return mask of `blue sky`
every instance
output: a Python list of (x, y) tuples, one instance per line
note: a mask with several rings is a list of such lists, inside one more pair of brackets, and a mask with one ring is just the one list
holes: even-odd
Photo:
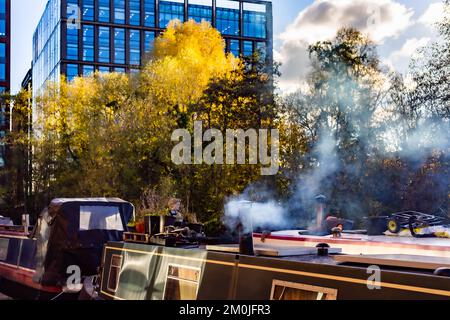
[[(283, 63), (282, 71), (283, 75), (280, 82), (284, 90), (291, 90), (296, 87), (304, 76), (307, 69), (307, 58), (301, 53), (308, 41), (308, 34), (314, 35), (318, 37), (329, 37), (330, 32), (338, 29), (343, 24), (359, 26), (361, 16), (368, 15), (365, 5), (370, 4), (379, 7), (383, 15), (379, 27), (375, 27), (374, 36), (378, 38), (380, 55), (385, 62), (391, 66), (402, 71), (406, 70), (409, 59), (405, 59), (405, 55), (410, 55), (415, 48), (432, 40), (436, 36), (432, 29), (421, 22), (424, 13), (428, 12), (428, 18), (435, 16), (440, 9), (436, 6), (430, 10), (430, 5), (441, 2), (438, 0), (292, 0), (273, 0), (275, 45), (275, 57)], [(32, 55), (32, 35), (48, 0), (12, 0), (12, 47), (11, 84), (13, 93), (17, 91), (23, 78), (30, 66)], [(309, 21), (305, 16), (301, 17), (302, 12), (307, 12), (306, 17), (315, 17), (321, 9), (320, 3), (332, 8), (330, 17), (322, 17), (321, 21)]]

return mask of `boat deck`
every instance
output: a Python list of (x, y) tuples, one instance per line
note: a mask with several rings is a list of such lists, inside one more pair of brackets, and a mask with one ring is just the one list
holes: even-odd
[(274, 246), (313, 247), (320, 243), (327, 243), (332, 248), (340, 248), (343, 254), (359, 255), (378, 254), (402, 254), (422, 256), (441, 257), (450, 258), (450, 239), (442, 238), (420, 238), (396, 236), (370, 236), (362, 234), (342, 234), (342, 238), (335, 238), (328, 236), (300, 235), (298, 230), (274, 232), (267, 236), (259, 234), (254, 234), (254, 241), (255, 245), (262, 244), (269, 244)]

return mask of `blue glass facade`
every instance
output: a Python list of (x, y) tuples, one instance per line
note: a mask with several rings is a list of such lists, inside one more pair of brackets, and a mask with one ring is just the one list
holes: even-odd
[(6, 21), (7, 5), (7, 1), (5, 0), (0, 0), (0, 36), (6, 36), (6, 25), (7, 25)]
[(93, 21), (94, 19), (94, 0), (83, 0), (82, 17), (83, 20), (88, 21)]
[(155, 27), (155, 0), (144, 0), (144, 20), (145, 18), (144, 26), (149, 27)]
[(125, 22), (125, 0), (114, 0), (114, 22), (120, 24), (124, 24)]
[(6, 61), (7, 57), (6, 52), (7, 52), (6, 47), (6, 43), (0, 43), (0, 81), (5, 81), (6, 79)]
[(222, 34), (226, 35), (230, 35), (239, 36), (239, 10), (237, 9), (221, 8), (217, 8), (216, 27)]
[(132, 65), (140, 65), (141, 58), (140, 41), (140, 31), (138, 30), (130, 30), (129, 33), (129, 64)]
[(177, 19), (181, 21), (184, 21), (184, 0), (183, 2), (167, 1), (160, 1), (159, 4), (159, 26), (163, 28), (167, 27), (168, 23), (172, 20)]
[(66, 59), (73, 60), (78, 60), (78, 29), (74, 28), (67, 28), (66, 35)]
[[(36, 95), (38, 91), (42, 88), (47, 80), (59, 81), (61, 56), (70, 57), (74, 60), (78, 60), (79, 55), (78, 38), (78, 30), (72, 28), (77, 24), (70, 24), (67, 35), (64, 32), (64, 38), (62, 38), (61, 17), (61, 4), (60, 0), (49, 0), (43, 15), (37, 27), (33, 36), (33, 71), (32, 75), (33, 91), (33, 95)], [(68, 16), (79, 20), (79, 10), (74, 10), (76, 7), (73, 0), (71, 1), (67, 0), (68, 7), (63, 10)], [(72, 45), (64, 48), (62, 51), (62, 43), (69, 43)]]
[(196, 4), (192, 4), (190, 3), (188, 7), (188, 18), (193, 20), (197, 22), (208, 21), (208, 22), (212, 22), (212, 18), (213, 10), (211, 6), (200, 5)]
[(265, 22), (266, 17), (265, 13), (257, 12), (244, 11), (244, 20), (243, 35), (247, 37), (260, 38), (266, 38), (266, 33)]
[(74, 77), (78, 76), (78, 65), (76, 64), (67, 64), (66, 75), (68, 80), (72, 80)]
[(110, 22), (110, 0), (99, 0), (98, 5), (99, 8), (98, 19), (101, 22)]
[(143, 60), (144, 55), (152, 50), (155, 37), (162, 32), (169, 22), (174, 19), (185, 21), (191, 19), (197, 22), (207, 21), (225, 37), (226, 50), (236, 55), (249, 55), (256, 50), (260, 50), (270, 59), (272, 54), (272, 5), (270, 1), (260, 0), (88, 0), (49, 0), (44, 13), (34, 34), (33, 43), (33, 93), (37, 94), (39, 90), (47, 80), (58, 80), (61, 73), (72, 79), (77, 75), (87, 75), (96, 70), (103, 72), (135, 72)]
[(229, 50), (233, 55), (238, 56), (240, 55), (240, 44), (239, 40), (233, 39), (232, 38), (229, 42)]
[(153, 31), (145, 31), (144, 48), (145, 53), (147, 53), (151, 52), (153, 48), (153, 44), (155, 39), (155, 32)]
[(94, 26), (90, 25), (84, 25), (83, 28), (83, 61), (90, 61), (90, 62), (94, 61)]
[(95, 70), (93, 65), (84, 65), (83, 68), (83, 76), (88, 76), (94, 73)]
[[(0, 0), (0, 94), (4, 93), (10, 90), (10, 45), (11, 41), (10, 26), (10, 16), (11, 0)], [(8, 165), (8, 153), (10, 149), (8, 145), (4, 140), (6, 133), (9, 129), (9, 122), (10, 116), (7, 114), (10, 107), (2, 102), (0, 105), (0, 168), (7, 167)], [(3, 187), (11, 185), (6, 176), (3, 177), (0, 177), (0, 183)]]
[(254, 50), (253, 49), (253, 42), (251, 41), (243, 41), (243, 49), (242, 54), (245, 56), (250, 56), (252, 55)]
[(99, 45), (98, 56), (98, 60), (99, 62), (108, 63), (110, 62), (110, 28), (108, 27), (99, 27), (98, 40)]
[(135, 26), (139, 26), (140, 24), (140, 0), (130, 0), (129, 3), (129, 24)]
[(114, 63), (119, 64), (125, 64), (125, 29), (121, 28), (115, 28), (114, 31)]
[(0, 0), (0, 93), (7, 91), (9, 91), (10, 85), (9, 73), (10, 57), (10, 34), (9, 30), (10, 4), (10, 0)]

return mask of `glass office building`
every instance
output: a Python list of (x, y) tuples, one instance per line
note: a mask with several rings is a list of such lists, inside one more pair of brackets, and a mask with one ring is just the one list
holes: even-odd
[[(0, 93), (2, 93), (10, 90), (10, 45), (11, 41), (10, 34), (10, 16), (11, 0), (0, 0)], [(7, 131), (9, 131), (9, 105), (6, 105), (3, 100), (0, 105), (0, 168), (5, 167), (6, 157), (6, 147), (3, 140)]]
[(272, 59), (272, 6), (271, 1), (255, 0), (96, 0), (49, 0), (44, 13), (35, 32), (33, 40), (33, 91), (37, 93), (47, 80), (58, 81), (61, 73), (70, 79), (78, 75), (88, 75), (96, 70), (103, 72), (131, 72), (138, 69), (145, 53), (151, 51), (154, 39), (164, 30), (169, 22), (174, 19), (185, 21), (192, 19), (198, 22), (207, 21), (221, 32), (226, 41), (226, 50), (236, 55), (248, 55), (257, 50), (263, 51), (268, 59)]
[(9, 91), (10, 87), (10, 0), (0, 0), (0, 92)]

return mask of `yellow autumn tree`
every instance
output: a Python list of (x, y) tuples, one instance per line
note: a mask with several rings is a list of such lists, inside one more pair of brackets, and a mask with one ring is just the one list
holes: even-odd
[(169, 109), (177, 112), (186, 113), (189, 106), (199, 100), (211, 79), (229, 76), (235, 70), (240, 67), (240, 60), (225, 52), (225, 43), (219, 32), (206, 22), (198, 23), (192, 20), (182, 23), (177, 20), (173, 20), (169, 24), (165, 32), (155, 40), (154, 50), (150, 62), (143, 68), (142, 76), (148, 93), (152, 95), (159, 101), (165, 104)]
[(41, 208), (53, 197), (116, 196), (134, 202), (139, 210), (140, 196), (149, 190), (151, 194), (180, 198), (189, 212), (196, 214), (200, 221), (207, 223), (209, 230), (220, 228), (220, 215), (225, 197), (231, 194), (242, 192), (246, 185), (259, 178), (259, 167), (252, 165), (203, 165), (199, 166), (185, 165), (177, 166), (171, 160), (171, 151), (175, 144), (171, 140), (172, 132), (180, 127), (192, 130), (192, 119), (203, 120), (204, 127), (225, 130), (229, 128), (254, 128), (271, 127), (275, 117), (274, 101), (271, 80), (264, 69), (255, 62), (244, 61), (225, 52), (225, 44), (219, 32), (206, 23), (187, 22), (183, 24), (175, 20), (156, 41), (151, 58), (138, 74), (128, 75), (114, 73), (104, 74), (97, 73), (88, 77), (79, 77), (69, 82), (63, 80), (57, 84), (50, 84), (41, 98), (36, 102), (40, 115), (38, 123), (39, 133), (34, 142), (34, 184)]

